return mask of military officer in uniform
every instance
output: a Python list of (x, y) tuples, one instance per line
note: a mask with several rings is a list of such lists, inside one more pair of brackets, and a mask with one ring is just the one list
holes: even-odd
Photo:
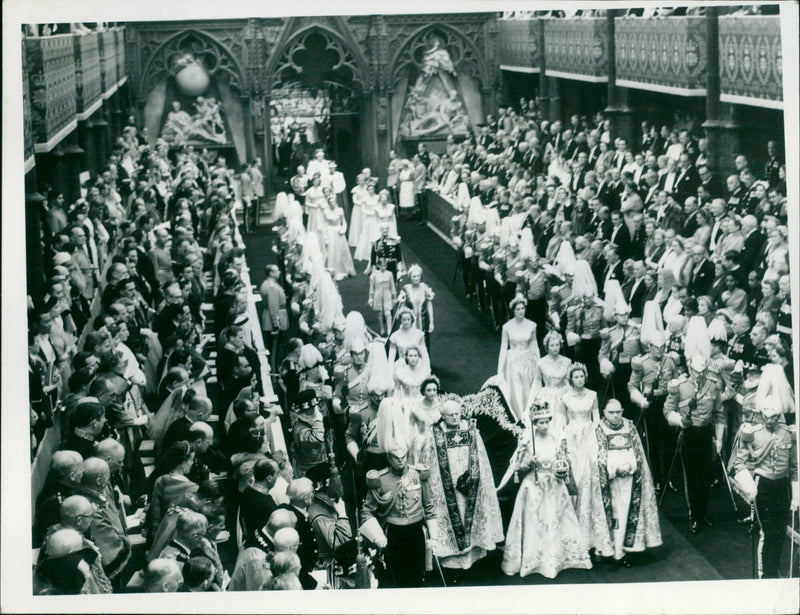
[(376, 267), (380, 259), (386, 259), (387, 265), (387, 270), (391, 271), (396, 284), (397, 282), (399, 266), (402, 262), (402, 257), (399, 238), (393, 237), (389, 234), (390, 228), (388, 224), (381, 224), (380, 229), (381, 235), (373, 244), (370, 256), (369, 265), (365, 273), (369, 273), (373, 267)]
[(755, 504), (756, 517), (764, 537), (760, 544), (760, 553), (762, 564), (762, 578), (778, 578), (780, 559), (790, 510), (797, 511), (800, 500), (800, 493), (798, 489), (797, 437), (795, 428), (781, 423), (782, 410), (779, 404), (768, 398), (759, 402), (758, 407), (763, 417), (763, 424), (742, 430), (735, 456), (734, 466), (735, 478)]
[(697, 533), (702, 525), (710, 525), (707, 516), (707, 505), (712, 476), (714, 449), (719, 453), (722, 447), (725, 423), (720, 394), (720, 385), (715, 375), (708, 370), (706, 357), (699, 353), (690, 358), (688, 375), (676, 378), (669, 382), (667, 388), (668, 393), (664, 405), (663, 413), (669, 425), (680, 429), (678, 443), (686, 477), (690, 514), (690, 532)]
[(547, 331), (548, 293), (549, 288), (548, 277), (541, 264), (538, 254), (534, 253), (527, 259), (527, 269), (520, 271), (522, 275), (518, 275), (518, 286), (516, 294), (521, 294), (527, 298), (526, 317), (536, 323), (537, 327), (536, 333), (539, 346), (543, 346), (544, 337)]
[(519, 247), (519, 243), (514, 237), (508, 243), (505, 257), (495, 269), (495, 276), (500, 276), (499, 281), (502, 285), (502, 300), (500, 304), (502, 308), (500, 319), (502, 324), (513, 316), (508, 312), (508, 306), (517, 294), (517, 284), (521, 273), (525, 273), (526, 263), (524, 259), (520, 257)]
[(567, 324), (566, 331), (568, 345), (574, 346), (574, 360), (583, 363), (587, 366), (588, 378), (586, 387), (596, 390), (600, 382), (600, 376), (598, 358), (601, 342), (600, 333), (604, 320), (603, 309), (594, 292), (589, 289), (583, 297), (573, 300), (567, 308)]
[(599, 404), (603, 405), (608, 398), (615, 398), (621, 403), (625, 413), (625, 418), (634, 419), (634, 413), (629, 402), (628, 385), (631, 375), (631, 360), (641, 353), (640, 336), (640, 326), (635, 323), (629, 321), (630, 307), (623, 303), (618, 303), (615, 307), (615, 323), (609, 328), (601, 330), (602, 341), (599, 353), (599, 358), (601, 369), (610, 385), (606, 387), (606, 399), (601, 399)]
[(439, 536), (434, 504), (428, 485), (429, 469), (408, 464), (408, 447), (399, 439), (387, 455), (389, 468), (370, 471), (367, 475), (368, 494), (363, 507), (362, 518), (365, 526), (374, 532), (372, 539), (378, 547), (385, 548), (385, 556), (388, 570), (397, 588), (418, 587), (422, 585), (425, 569), (425, 537), (423, 528), (426, 524), (430, 536)]
[(485, 233), (482, 238), (478, 241), (473, 261), (474, 280), (476, 285), (480, 310), (482, 314), (490, 314), (492, 307), (492, 299), (491, 294), (493, 291), (491, 284), (494, 280), (492, 266), (495, 258), (495, 253), (499, 240), (499, 228), (497, 233)]
[(674, 442), (669, 446), (670, 431), (663, 415), (663, 407), (667, 394), (667, 385), (673, 378), (675, 368), (673, 360), (665, 352), (666, 335), (661, 330), (651, 336), (648, 353), (631, 358), (631, 375), (628, 384), (628, 391), (631, 402), (640, 408), (643, 413), (646, 427), (651, 468), (657, 492), (663, 487), (665, 474), (671, 457), (667, 450), (671, 449), (674, 453)]
[(292, 423), (293, 447), (295, 452), (298, 472), (303, 474), (315, 465), (324, 464), (328, 462), (324, 421), (322, 414), (318, 409), (316, 395), (313, 389), (307, 389), (300, 392), (295, 399), (296, 409), (292, 416)]

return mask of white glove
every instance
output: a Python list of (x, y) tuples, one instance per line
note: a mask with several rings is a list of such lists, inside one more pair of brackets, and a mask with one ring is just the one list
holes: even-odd
[(683, 420), (681, 414), (673, 411), (668, 415), (667, 420), (668, 424), (673, 427), (683, 427)]

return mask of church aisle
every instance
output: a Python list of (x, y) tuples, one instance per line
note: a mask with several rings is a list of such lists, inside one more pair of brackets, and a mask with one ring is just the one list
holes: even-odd
[[(750, 573), (749, 540), (744, 530), (731, 517), (730, 506), (721, 490), (713, 490), (710, 506), (712, 515), (721, 521), (705, 534), (694, 536), (679, 530), (685, 525), (685, 508), (677, 494), (669, 494), (661, 518), (664, 546), (645, 553), (635, 567), (623, 568), (602, 564), (589, 571), (575, 570), (565, 571), (554, 580), (535, 575), (523, 578), (505, 576), (500, 569), (501, 551), (492, 554), (459, 578), (458, 585), (602, 583), (653, 582), (748, 578)], [(443, 390), (460, 394), (474, 393), (496, 370), (500, 335), (482, 322), (478, 309), (465, 298), (460, 278), (451, 286), (456, 261), (452, 249), (428, 227), (402, 221), (399, 230), (403, 238), (402, 251), (405, 264), (419, 263), (423, 270), (423, 280), (435, 291), (434, 310), (435, 329), (432, 339), (432, 361), (434, 372), (441, 378)], [(357, 276), (338, 282), (345, 314), (352, 310), (361, 310), (370, 328), (378, 328), (376, 314), (367, 305), (368, 277), (363, 274), (366, 263), (356, 262)], [(264, 265), (276, 262), (270, 226), (262, 226), (258, 231), (245, 235), (246, 255), (254, 285), (262, 282)], [(441, 586), (441, 579), (436, 574), (428, 574), (426, 584), (431, 587)]]

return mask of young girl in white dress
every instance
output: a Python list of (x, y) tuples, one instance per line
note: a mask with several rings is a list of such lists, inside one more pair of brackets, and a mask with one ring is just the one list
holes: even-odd
[(378, 266), (374, 269), (370, 275), (370, 283), (368, 304), (372, 309), (378, 313), (380, 335), (385, 336), (391, 330), (392, 320), (392, 312), (395, 302), (397, 293), (394, 278), (391, 272), (387, 270), (387, 260), (384, 258), (378, 260)]
[(420, 388), (423, 381), (430, 376), (430, 367), (421, 363), (421, 352), (419, 348), (412, 346), (407, 349), (404, 360), (397, 362), (395, 370), (395, 396), (413, 400), (417, 400), (421, 397)]

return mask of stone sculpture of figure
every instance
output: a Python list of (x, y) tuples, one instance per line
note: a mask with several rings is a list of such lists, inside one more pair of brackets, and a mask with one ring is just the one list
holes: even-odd
[(226, 140), (225, 128), (220, 113), (220, 104), (215, 98), (198, 96), (195, 105), (197, 112), (193, 119), (193, 123), (191, 129), (191, 134), (200, 138), (214, 142), (224, 144)]
[(454, 131), (460, 128), (463, 130), (468, 122), (468, 119), (465, 114), (462, 103), (457, 99), (457, 90), (450, 90), (448, 98), (444, 99), (440, 104), (438, 110), (441, 119)]
[(423, 58), (423, 66), (422, 71), (424, 75), (429, 76), (434, 74), (439, 71), (443, 71), (451, 74), (455, 76), (456, 72), (448, 51), (440, 47), (441, 43), (440, 38), (435, 38), (431, 49), (426, 51)]
[(162, 138), (171, 143), (177, 145), (181, 145), (186, 141), (192, 126), (192, 117), (185, 111), (181, 109), (181, 104), (177, 101), (171, 101), (172, 110), (168, 114), (162, 132)]
[(435, 38), (430, 49), (425, 52), (419, 75), (408, 93), (405, 105), (405, 117), (400, 128), (401, 135), (416, 136), (433, 134), (443, 130), (448, 130), (452, 133), (465, 133), (470, 123), (463, 102), (458, 95), (457, 75), (452, 59), (439, 38)]

